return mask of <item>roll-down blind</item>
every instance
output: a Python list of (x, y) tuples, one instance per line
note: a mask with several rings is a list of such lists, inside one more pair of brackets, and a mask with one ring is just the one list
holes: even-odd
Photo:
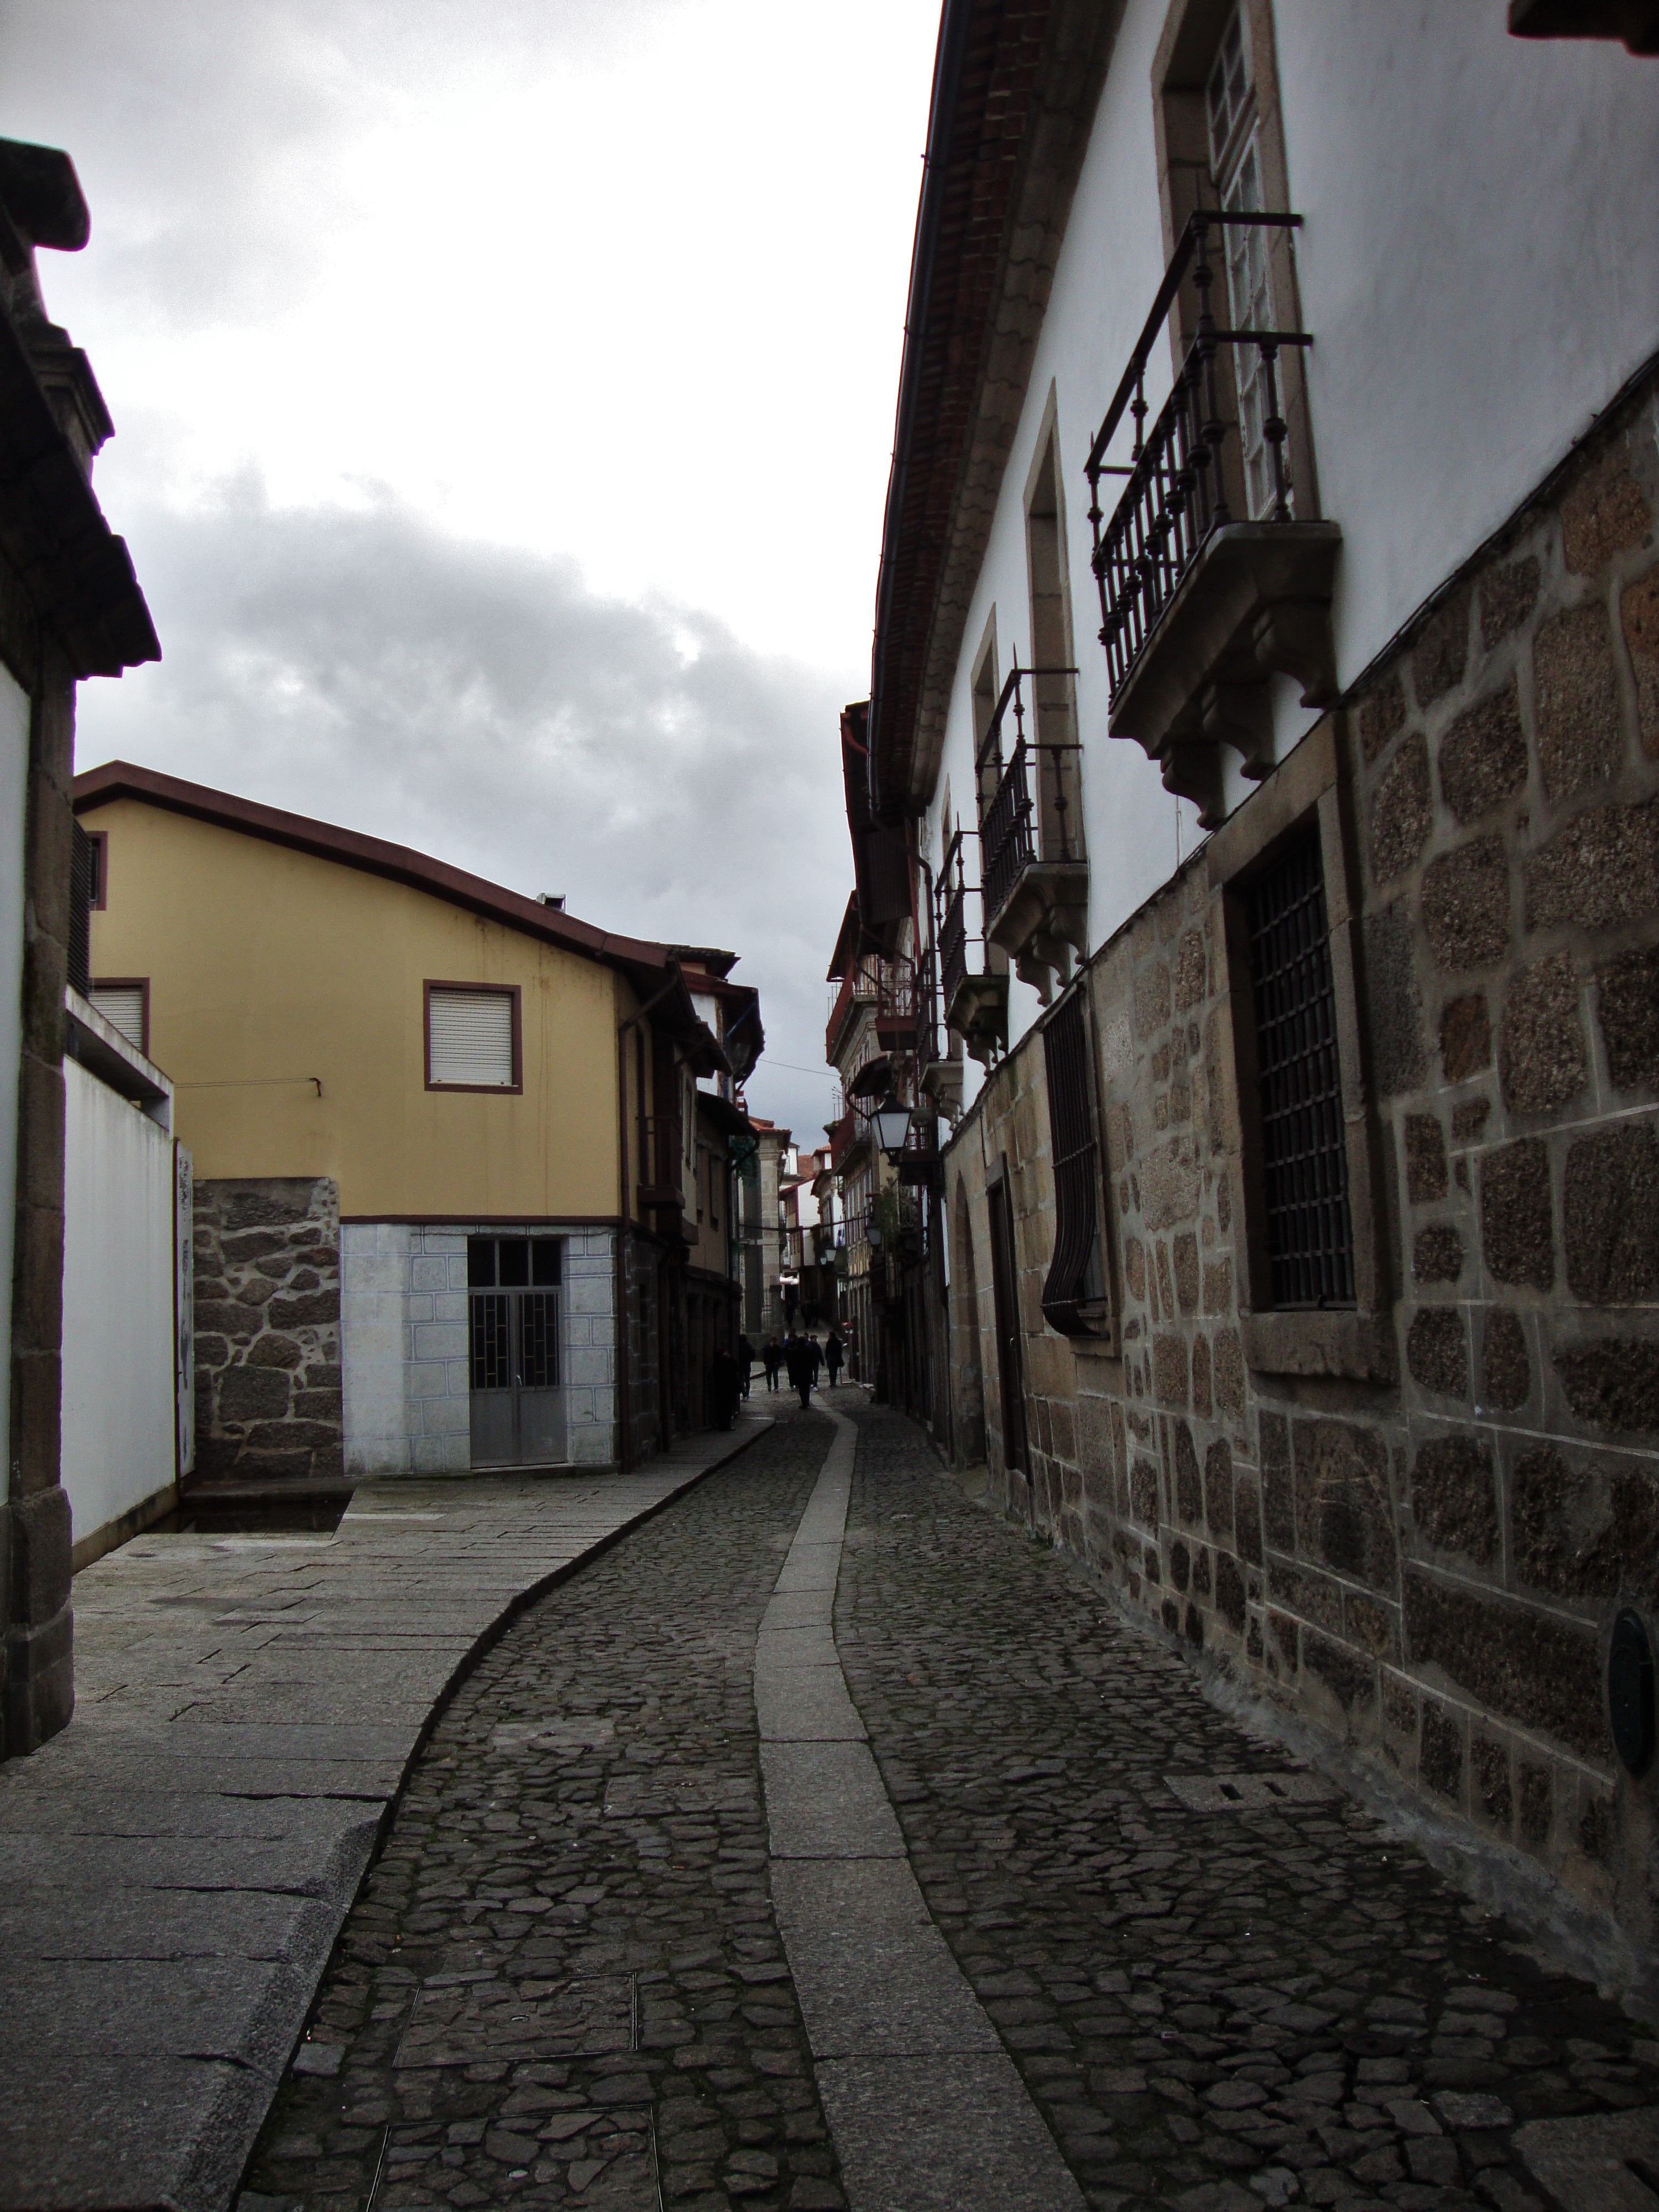
[(429, 1081), (434, 1085), (511, 1089), (514, 1085), (514, 1001), (508, 991), (432, 987), (428, 998)]
[(141, 983), (94, 984), (87, 994), (92, 1005), (131, 1046), (142, 1053), (145, 1050), (144, 993)]

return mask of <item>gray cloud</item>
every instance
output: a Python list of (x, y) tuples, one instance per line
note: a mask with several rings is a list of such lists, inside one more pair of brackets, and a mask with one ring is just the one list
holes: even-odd
[(338, 147), (480, 64), (534, 70), (623, 52), (649, 21), (679, 11), (685, 0), (0, 0), (0, 131), (65, 147), (76, 161), (92, 208), (100, 294), (121, 313), (175, 331), (270, 316), (307, 289), (316, 264), (315, 240), (341, 219)]
[[(673, 940), (723, 944), (744, 956), (738, 978), (761, 988), (771, 1059), (817, 1066), (823, 1056), (823, 973), (850, 873), (835, 739), (841, 700), (822, 673), (749, 649), (708, 613), (660, 603), (635, 605), (591, 594), (573, 562), (448, 538), (386, 498), (357, 512), (270, 510), (253, 483), (242, 483), (206, 513), (123, 514), (167, 656), (160, 665), (83, 690), (77, 756), (82, 768), (117, 756), (416, 846), (526, 892), (565, 892), (572, 910), (606, 927)], [(812, 1138), (829, 1111), (828, 1082), (763, 1063), (749, 1091), (752, 1106)]]

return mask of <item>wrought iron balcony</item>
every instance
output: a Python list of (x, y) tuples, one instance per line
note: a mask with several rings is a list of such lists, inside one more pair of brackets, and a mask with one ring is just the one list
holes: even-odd
[(915, 975), (908, 961), (866, 957), (852, 963), (834, 995), (826, 1030), (826, 1059), (833, 1063), (839, 1060), (857, 1009), (866, 1006), (873, 1012), (878, 1042), (884, 1050), (910, 1049), (916, 1014)]
[[(1221, 745), (1239, 752), (1246, 776), (1262, 777), (1273, 765), (1270, 678), (1279, 672), (1298, 680), (1305, 707), (1326, 706), (1337, 696), (1329, 611), (1340, 530), (1314, 515), (1311, 467), (1292, 475), (1282, 356), (1310, 348), (1313, 338), (1299, 329), (1220, 326), (1211, 298), (1219, 271), (1210, 258), (1212, 235), (1242, 240), (1233, 259), (1255, 256), (1255, 276), (1238, 283), (1256, 298), (1268, 290), (1267, 256), (1302, 220), (1288, 213), (1200, 210), (1191, 216), (1088, 458), (1093, 556), (1111, 686), (1110, 734), (1133, 738), (1161, 764), (1165, 787), (1197, 801), (1205, 827), (1223, 818)], [(1172, 308), (1188, 286), (1197, 308), (1194, 331), (1167, 398), (1147, 428), (1146, 369)], [(1101, 507), (1101, 478), (1121, 475), (1125, 489), (1109, 516)], [(1127, 462), (1108, 459), (1126, 418), (1133, 426)]]
[[(985, 935), (1008, 952), (1022, 978), (1036, 987), (1046, 1003), (1051, 993), (1050, 970), (1069, 977), (1073, 953), (1086, 950), (1087, 874), (1080, 811), (1081, 750), (1073, 735), (1060, 740), (1025, 734), (1026, 684), (1030, 684), (1038, 721), (1048, 716), (1073, 729), (1070, 686), (1076, 670), (1067, 667), (1020, 668), (1017, 660), (1010, 671), (979, 750), (980, 835)], [(1012, 708), (1012, 744), (1006, 754), (1004, 743)]]
[[(965, 865), (965, 841), (979, 833), (958, 830), (947, 849), (938, 889), (938, 938), (945, 1021), (963, 1040), (969, 1053), (988, 1066), (1007, 1048), (1007, 974), (994, 972), (983, 927), (984, 895), (981, 885), (969, 882)], [(981, 927), (970, 932), (969, 921), (976, 919)]]

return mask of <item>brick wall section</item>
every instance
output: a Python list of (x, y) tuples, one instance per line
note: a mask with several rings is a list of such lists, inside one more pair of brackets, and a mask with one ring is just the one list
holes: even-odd
[(197, 1407), (196, 1482), (337, 1479), (343, 1475), (337, 1188), (328, 1179), (198, 1180), (194, 1212)]
[(1036, 1298), (1052, 1244), (1042, 1042), (1031, 1036), (997, 1071), (950, 1152), (950, 1200), (969, 1202), (988, 1459), (1002, 1469), (984, 1191), (987, 1164), (1006, 1152), (1013, 1169), (1034, 1486), (1002, 1480), (1003, 1495), (1176, 1635), (1387, 1763), (1434, 1804), (1531, 1853), (1642, 1942), (1654, 1934), (1653, 1776), (1635, 1782), (1616, 1762), (1604, 1705), (1607, 1635), (1620, 1604), (1659, 1607), (1659, 586), (1655, 404), (1651, 397), (1587, 447), (1553, 495), (1528, 512), (1341, 717), (1363, 920), (1358, 980), (1382, 1176), (1383, 1255), (1399, 1369), (1393, 1384), (1258, 1374), (1246, 1366), (1241, 1160), (1221, 907), (1200, 854), (1091, 964), (1123, 1357), (1081, 1355), (1043, 1328)]

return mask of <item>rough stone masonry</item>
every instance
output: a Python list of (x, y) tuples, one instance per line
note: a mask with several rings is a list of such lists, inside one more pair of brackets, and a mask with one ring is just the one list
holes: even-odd
[(197, 1481), (340, 1478), (343, 1474), (338, 1200), (337, 1186), (326, 1178), (198, 1181), (194, 1212), (197, 1407)]

